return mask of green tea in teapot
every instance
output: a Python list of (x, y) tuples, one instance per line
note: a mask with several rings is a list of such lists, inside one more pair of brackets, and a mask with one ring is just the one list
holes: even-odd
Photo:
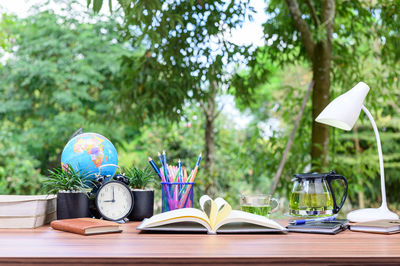
[[(324, 173), (296, 174), (292, 180), (294, 181), (291, 198), (289, 204), (290, 212), (289, 210), (290, 215), (306, 217), (309, 216), (313, 217), (324, 216), (329, 216), (338, 213), (344, 203), (347, 196), (348, 187), (346, 177), (336, 174), (333, 170), (328, 173)], [(339, 182), (336, 184), (342, 184), (344, 188), (344, 192), (340, 198), (332, 188), (332, 182)], [(340, 199), (340, 203), (338, 204), (332, 199)]]
[(290, 203), (289, 202), (290, 209), (294, 211), (294, 212), (290, 214), (300, 214), (295, 211), (324, 211), (333, 209), (333, 200), (329, 192), (315, 193), (293, 192), (291, 196)]

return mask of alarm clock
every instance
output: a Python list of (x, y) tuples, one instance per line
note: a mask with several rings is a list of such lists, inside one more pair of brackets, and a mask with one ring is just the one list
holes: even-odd
[(134, 202), (134, 198), (130, 188), (128, 186), (130, 181), (123, 175), (119, 174), (112, 177), (98, 174), (96, 174), (95, 184), (96, 184), (92, 191), (93, 199), (94, 203), (92, 203), (92, 212), (95, 217), (113, 221), (120, 221), (127, 217), (131, 212), (133, 208)]

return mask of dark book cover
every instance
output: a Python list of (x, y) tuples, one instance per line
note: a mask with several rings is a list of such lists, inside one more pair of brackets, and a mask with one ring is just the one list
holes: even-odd
[(289, 232), (311, 233), (330, 234), (336, 234), (347, 229), (349, 225), (349, 221), (345, 219), (336, 219), (338, 220), (330, 221), (322, 221), (310, 222), (305, 224), (297, 225), (288, 225), (287, 228)]

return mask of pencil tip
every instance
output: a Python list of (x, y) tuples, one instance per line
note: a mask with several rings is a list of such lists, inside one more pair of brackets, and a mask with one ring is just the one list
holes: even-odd
[(158, 154), (159, 157), (161, 155), (159, 151)]
[(150, 157), (148, 157), (148, 161), (151, 161), (153, 159)]
[(163, 150), (163, 154), (165, 154), (165, 150)]
[(202, 156), (202, 152), (200, 152), (199, 156), (201, 157)]

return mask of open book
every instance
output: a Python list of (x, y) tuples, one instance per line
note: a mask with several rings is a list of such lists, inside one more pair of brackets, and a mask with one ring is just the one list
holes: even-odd
[(286, 232), (286, 229), (276, 222), (265, 217), (241, 211), (232, 210), (231, 206), (223, 199), (219, 198), (212, 200), (209, 196), (205, 195), (200, 198), (201, 210), (193, 208), (188, 208), (178, 209), (155, 215), (148, 219), (145, 219), (137, 228), (138, 230), (155, 231), (188, 232), (208, 232), (209, 234), (224, 233), (254, 233), (277, 232)]

